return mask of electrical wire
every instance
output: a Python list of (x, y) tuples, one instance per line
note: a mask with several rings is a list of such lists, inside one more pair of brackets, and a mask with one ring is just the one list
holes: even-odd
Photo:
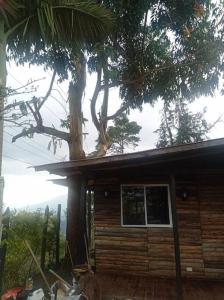
[(2, 156), (9, 159), (20, 162), (26, 164), (30, 166), (32, 166), (34, 165), (30, 163), (22, 160), (20, 159), (13, 158), (13, 157), (7, 154), (3, 154)]
[[(47, 152), (42, 154), (46, 155), (49, 159), (50, 158), (52, 157), (48, 156), (50, 154), (54, 156), (56, 158), (61, 161), (64, 158), (57, 155), (54, 155), (51, 151), (47, 151), (42, 145), (38, 143), (34, 140), (30, 141), (33, 142), (35, 144), (37, 144), (37, 146), (35, 145), (33, 145), (23, 139), (20, 140), (20, 141), (39, 151), (43, 151), (43, 150)], [(12, 137), (14, 137), (14, 134), (11, 133), (5, 130), (4, 129), (4, 133), (6, 133), (8, 135)], [(13, 131), (17, 131), (13, 128), (10, 128), (15, 130)]]
[[(56, 80), (56, 83), (61, 92), (63, 93), (65, 98), (67, 98), (67, 95), (66, 94), (60, 86)], [(52, 76), (48, 70), (47, 72), (49, 76)]]
[[(18, 81), (14, 75), (12, 75), (8, 70), (8, 75), (11, 76), (22, 88), (23, 85), (19, 80)], [(45, 106), (50, 113), (51, 111), (52, 116), (53, 114), (60, 122), (60, 118), (47, 106), (46, 107), (46, 103)], [(32, 92), (30, 93), (34, 96), (36, 95)]]
[[(41, 156), (33, 152), (18, 145), (14, 144), (13, 146), (19, 148), (17, 149), (21, 149), (21, 150), (31, 154), (38, 157), (39, 159), (40, 157)], [(3, 139), (3, 141), (11, 145), (12, 147), (12, 143), (8, 141), (5, 139)], [(47, 160), (50, 158), (46, 158), (42, 156), (41, 158)], [(51, 161), (53, 163), (55, 162), (52, 158)]]

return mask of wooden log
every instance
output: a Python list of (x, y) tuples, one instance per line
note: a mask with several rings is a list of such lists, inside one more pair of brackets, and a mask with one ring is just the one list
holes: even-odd
[(57, 218), (56, 235), (56, 266), (58, 266), (60, 262), (60, 231), (61, 215), (61, 204), (58, 204), (57, 214)]

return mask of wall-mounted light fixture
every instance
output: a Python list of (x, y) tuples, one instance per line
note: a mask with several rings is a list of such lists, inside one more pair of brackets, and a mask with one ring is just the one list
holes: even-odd
[(189, 196), (189, 192), (187, 190), (183, 189), (181, 193), (182, 200), (185, 201), (186, 201)]

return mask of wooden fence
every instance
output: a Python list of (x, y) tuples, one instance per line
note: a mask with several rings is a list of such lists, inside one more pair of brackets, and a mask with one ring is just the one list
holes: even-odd
[[(10, 227), (10, 210), (11, 209), (7, 208), (3, 216), (3, 225), (2, 240), (0, 243), (0, 295), (2, 294), (3, 282), (4, 278), (5, 264), (7, 256), (7, 248), (8, 230)], [(40, 262), (42, 269), (46, 269), (46, 256), (47, 252), (48, 232), (48, 228), (50, 216), (50, 211), (48, 206), (47, 205), (45, 211), (44, 216), (44, 220), (42, 234), (41, 242), (40, 257)], [(54, 234), (55, 238), (55, 245), (54, 254), (55, 252), (54, 260), (54, 264), (57, 268), (60, 262), (60, 232), (61, 210), (61, 204), (58, 205), (58, 206), (56, 218), (56, 229)]]

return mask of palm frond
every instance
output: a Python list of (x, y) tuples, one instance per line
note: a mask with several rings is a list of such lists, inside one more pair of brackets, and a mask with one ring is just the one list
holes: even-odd
[(8, 21), (10, 26), (9, 31), (10, 35), (9, 42), (9, 48), (11, 47), (20, 51), (29, 51), (28, 48), (33, 47), (48, 46), (54, 44), (62, 45), (70, 47), (77, 47), (87, 41), (96, 41), (103, 38), (110, 31), (113, 24), (113, 18), (109, 10), (101, 5), (99, 5), (92, 1), (72, 0), (33, 0), (30, 6), (30, 0), (9, 0), (21, 5), (17, 5), (18, 10), (16, 16)]
[(4, 19), (6, 26), (6, 27), (10, 27), (10, 22), (13, 18), (15, 20), (19, 14), (19, 12), (22, 8), (23, 10), (24, 8), (23, 2), (22, 4), (21, 1), (11, 0), (7, 0), (9, 1), (1, 1), (0, 6), (0, 19), (1, 17)]

